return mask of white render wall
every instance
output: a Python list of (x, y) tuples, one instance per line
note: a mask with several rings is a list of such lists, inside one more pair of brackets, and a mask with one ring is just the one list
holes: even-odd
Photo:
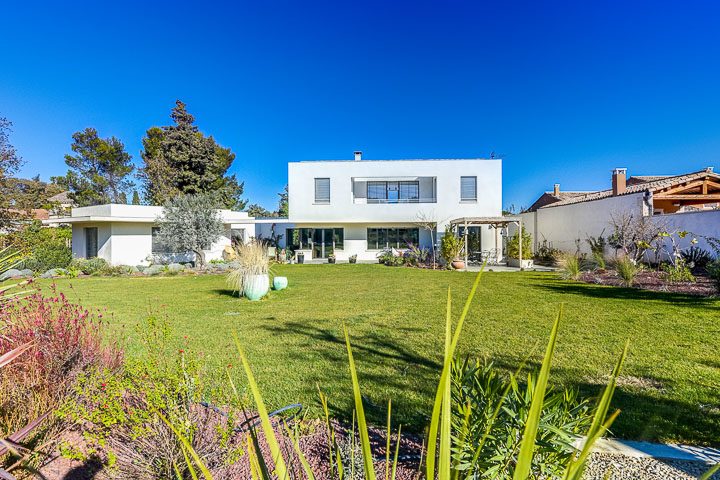
[[(500, 216), (502, 209), (502, 168), (500, 159), (470, 159), (466, 160), (381, 160), (294, 162), (288, 164), (288, 182), (290, 213), (290, 221), (310, 225), (316, 223), (357, 223), (390, 222), (413, 223), (422, 212), (438, 222), (438, 230), (442, 231), (449, 220), (461, 217)], [(353, 178), (376, 178), (380, 180), (384, 178), (419, 177), (436, 177), (437, 203), (413, 203), (371, 204), (353, 202)], [(460, 202), (460, 180), (460, 176), (477, 176), (477, 202)], [(314, 204), (314, 178), (330, 178), (330, 204)], [(421, 198), (426, 196), (427, 186), (421, 181)]]
[[(546, 239), (548, 245), (566, 252), (572, 253), (576, 251), (579, 243), (581, 253), (591, 253), (586, 240), (588, 236), (596, 237), (602, 234), (606, 237), (612, 233), (611, 216), (612, 212), (620, 212), (629, 211), (641, 216), (643, 212), (643, 193), (638, 193), (560, 206), (541, 208), (536, 211), (521, 214), (524, 228), (531, 234), (534, 252)], [(509, 229), (510, 236), (518, 229)]]

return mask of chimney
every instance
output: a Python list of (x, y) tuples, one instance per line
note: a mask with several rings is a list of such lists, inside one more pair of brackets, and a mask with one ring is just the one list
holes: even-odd
[(714, 167), (707, 167), (703, 168), (703, 171), (707, 173), (713, 173)]
[(612, 185), (613, 195), (623, 195), (626, 191), (626, 174), (627, 168), (617, 168), (612, 171)]
[(560, 184), (554, 184), (553, 195), (556, 197), (558, 197), (560, 192)]
[(354, 154), (354, 158), (356, 161), (360, 161), (362, 158), (362, 151), (355, 151)]

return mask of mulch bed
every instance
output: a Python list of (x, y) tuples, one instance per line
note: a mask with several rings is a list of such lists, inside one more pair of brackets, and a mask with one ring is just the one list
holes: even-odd
[[(216, 426), (226, 426), (227, 418), (216, 412), (200, 407), (199, 417), (195, 419), (198, 428), (195, 447), (216, 480), (252, 479), (247, 449), (248, 433), (244, 431), (233, 434), (232, 445), (242, 445), (245, 452), (234, 464), (226, 462), (217, 437)], [(127, 469), (113, 472), (99, 461), (86, 463), (61, 457), (57, 450), (49, 455), (40, 470), (47, 480), (96, 480), (128, 477), (131, 473)], [(299, 445), (317, 480), (335, 480), (337, 476), (337, 466), (333, 478), (330, 474), (328, 430), (325, 421), (311, 420), (299, 422), (300, 436)], [(401, 480), (417, 480), (423, 446), (422, 438), (403, 432), (400, 444), (396, 479)], [(276, 426), (274, 430), (288, 467), (294, 469), (291, 479), (307, 478), (298, 459), (289, 435), (284, 427)], [(367, 427), (374, 457), (378, 478), (385, 478), (386, 430), (381, 428)], [(346, 457), (350, 459), (351, 426), (333, 421), (332, 425), (337, 443), (344, 452)], [(270, 450), (261, 428), (257, 427), (258, 442), (268, 467), (272, 469)], [(60, 439), (83, 449), (82, 435), (77, 431), (66, 431)], [(355, 438), (356, 450), (355, 466), (356, 478), (362, 478), (362, 459), (359, 448), (360, 442), (356, 432)], [(119, 456), (118, 464), (130, 465), (134, 454), (123, 455), (123, 447), (114, 449)], [(394, 433), (391, 437), (391, 468), (397, 437)], [(132, 450), (142, 448), (141, 445), (126, 445), (125, 448)], [(345, 478), (353, 480), (347, 463)]]
[[(646, 270), (639, 273), (633, 284), (633, 288), (661, 292), (667, 292), (680, 293), (697, 296), (706, 297), (716, 296), (717, 292), (713, 283), (708, 277), (701, 275), (695, 275), (696, 282), (671, 283), (663, 278), (663, 272), (659, 272), (654, 270)], [(585, 272), (580, 276), (580, 281), (591, 284), (617, 286), (623, 286), (623, 283), (615, 271), (607, 271), (597, 271)]]

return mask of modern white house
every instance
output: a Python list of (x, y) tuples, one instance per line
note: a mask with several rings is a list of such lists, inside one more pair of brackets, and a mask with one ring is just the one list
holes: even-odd
[[(289, 218), (253, 218), (242, 212), (222, 210), (226, 234), (207, 251), (207, 261), (220, 258), (225, 247), (239, 241), (249, 241), (251, 237), (278, 238), (278, 246), (296, 253), (303, 253), (306, 260), (326, 258), (334, 254), (338, 260), (346, 260), (354, 254), (361, 261), (375, 261), (379, 252), (388, 248), (403, 250), (412, 245), (429, 248), (438, 236), (420, 225), (432, 222), (440, 236), (454, 218), (501, 217), (502, 187), (502, 167), (500, 159), (365, 160), (359, 151), (352, 160), (290, 162), (288, 168)], [(46, 223), (65, 223), (73, 225), (73, 254), (78, 257), (100, 257), (115, 265), (140, 265), (154, 262), (191, 261), (194, 254), (166, 252), (153, 235), (163, 207), (113, 204), (72, 209), (71, 217), (49, 219)], [(499, 230), (490, 225), (468, 227), (476, 248), (488, 249), (498, 244)]]
[[(432, 244), (431, 232), (418, 225), (422, 218), (434, 222), (440, 235), (452, 219), (462, 217), (501, 216), (502, 168), (500, 159), (378, 160), (364, 160), (360, 151), (355, 153), (355, 160), (315, 161), (296, 162), (288, 164), (289, 220), (294, 224), (286, 229), (286, 247), (304, 252), (306, 258), (324, 258), (333, 252), (340, 261), (356, 254), (359, 260), (375, 260), (379, 251), (387, 248), (406, 249), (411, 244), (429, 248)], [(479, 237), (479, 243), (490, 246), (499, 232), (493, 229), (476, 227), (473, 234)]]

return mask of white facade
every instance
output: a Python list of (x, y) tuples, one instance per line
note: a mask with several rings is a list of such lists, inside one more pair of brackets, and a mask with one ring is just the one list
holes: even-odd
[[(441, 235), (450, 220), (461, 217), (500, 216), (502, 199), (502, 167), (500, 159), (418, 160), (356, 160), (345, 161), (323, 161), (295, 162), (288, 165), (289, 220), (299, 229), (341, 229), (343, 235), (342, 248), (335, 248), (326, 242), (322, 251), (315, 248), (315, 243), (301, 249), (307, 257), (327, 256), (327, 246), (331, 247), (338, 259), (343, 260), (354, 254), (360, 260), (375, 260), (381, 248), (379, 243), (369, 244), (368, 239), (379, 229), (386, 229), (390, 237), (399, 230), (418, 239), (419, 247), (432, 246), (431, 232), (418, 227), (419, 219), (426, 218), (437, 223), (437, 230)], [(488, 246), (494, 245), (497, 232), (481, 226), (482, 243)], [(402, 240), (395, 243), (388, 241), (384, 246), (407, 248)], [(466, 199), (461, 198), (462, 177), (466, 178)], [(318, 187), (324, 195), (329, 185), (329, 196), (318, 197)], [(326, 182), (319, 187), (318, 182)]]
[[(97, 256), (104, 259), (113, 265), (147, 265), (154, 262), (191, 262), (195, 257), (191, 253), (170, 255), (160, 252), (153, 252), (152, 230), (162, 213), (162, 207), (150, 206), (107, 204), (96, 206), (73, 208), (71, 217), (51, 220), (49, 222), (70, 224), (72, 228), (72, 250), (75, 257)], [(228, 210), (221, 210), (225, 231), (223, 237), (206, 251), (206, 257), (208, 261), (221, 258), (223, 249), (231, 244), (231, 232), (244, 230), (246, 239), (255, 234), (255, 226), (251, 218), (244, 212), (235, 212)], [(92, 253), (89, 248), (96, 249)]]
[[(271, 238), (274, 232), (280, 247), (304, 253), (306, 259), (327, 257), (333, 252), (339, 260), (346, 260), (353, 255), (363, 261), (375, 260), (382, 249), (392, 247), (402, 250), (410, 243), (431, 248), (432, 234), (417, 224), (423, 218), (435, 222), (440, 236), (451, 219), (462, 217), (501, 216), (501, 159), (466, 159), (460, 160), (374, 160), (297, 162), (288, 165), (289, 205), (290, 218), (251, 218), (244, 212), (221, 210), (226, 234), (207, 251), (207, 261), (220, 258), (225, 247), (231, 244), (232, 231), (244, 231), (245, 242), (252, 237)], [(89, 207), (73, 208), (71, 217), (51, 219), (45, 223), (70, 223), (73, 230), (73, 254), (77, 257), (99, 256), (114, 265), (144, 265), (154, 262), (186, 262), (194, 260), (192, 254), (169, 255), (153, 251), (152, 231), (162, 213), (162, 207), (108, 204)], [(497, 242), (497, 231), (484, 226), (477, 232), (482, 244), (489, 248)]]

